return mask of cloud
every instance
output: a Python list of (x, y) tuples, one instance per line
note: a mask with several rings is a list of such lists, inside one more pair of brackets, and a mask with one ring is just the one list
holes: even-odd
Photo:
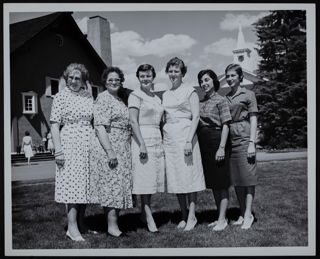
[(134, 31), (125, 31), (121, 32), (116, 32), (111, 34), (111, 41), (115, 58), (117, 54), (124, 55), (128, 55), (136, 57), (140, 57), (148, 55), (153, 55), (159, 57), (164, 57), (168, 55), (175, 54), (184, 53), (194, 45), (196, 44), (196, 40), (187, 35), (179, 34), (166, 34), (159, 38), (151, 40), (145, 40), (141, 35)]
[[(215, 54), (225, 56), (233, 56), (232, 50), (233, 51), (237, 46), (237, 40), (232, 38), (223, 38), (218, 41), (212, 43), (206, 46), (205, 45), (204, 52), (206, 54)], [(245, 43), (248, 48), (253, 51), (255, 46), (256, 48), (257, 46), (255, 43), (249, 42), (247, 42)]]
[(252, 26), (253, 23), (259, 21), (257, 20), (269, 14), (268, 12), (262, 12), (256, 15), (251, 15), (247, 13), (236, 15), (235, 15), (231, 13), (227, 13), (224, 18), (224, 20), (220, 22), (220, 29), (225, 30), (233, 30), (238, 29), (239, 25), (240, 24), (241, 24), (243, 28)]
[[(172, 34), (165, 34), (160, 38), (148, 40), (145, 40), (141, 35), (134, 31), (124, 31), (122, 32), (115, 32), (111, 34), (112, 55), (113, 65), (118, 66), (124, 71), (126, 80), (125, 83), (125, 87), (132, 89), (138, 87), (139, 83), (136, 77), (135, 72), (138, 66), (137, 61), (140, 58), (150, 55), (158, 57), (163, 57), (171, 55), (187, 54), (188, 50), (197, 42), (189, 36), (180, 34), (176, 35)], [(157, 73), (155, 81), (155, 90), (164, 90), (168, 89), (166, 82), (168, 78), (163, 69)]]
[(119, 31), (118, 27), (114, 24), (116, 23), (114, 23), (110, 21), (109, 20), (110, 27), (110, 31), (113, 32)]
[(226, 56), (232, 56), (232, 50), (234, 50), (236, 48), (237, 42), (235, 39), (231, 38), (223, 38), (218, 41), (214, 42), (209, 45), (205, 46), (204, 51), (205, 53), (210, 54), (216, 54)]

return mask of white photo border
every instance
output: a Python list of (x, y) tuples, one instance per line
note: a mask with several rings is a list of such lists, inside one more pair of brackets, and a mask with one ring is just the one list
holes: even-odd
[[(316, 74), (316, 57), (315, 53), (316, 47), (316, 35), (315, 31), (316, 25), (316, 8), (315, 4), (278, 4), (274, 3), (270, 4), (254, 3), (247, 4), (241, 3), (215, 4), (217, 3), (207, 4), (195, 4), (181, 3), (177, 4), (131, 3), (110, 4), (78, 3), (5, 3), (3, 6), (3, 17), (4, 47), (3, 51), (4, 61), (4, 144), (5, 148), (4, 155), (4, 167), (5, 171), (4, 175), (5, 213), (5, 256), (67, 256), (71, 255), (76, 256), (129, 256), (147, 255), (152, 256), (179, 256), (183, 255), (190, 256), (222, 256), (231, 255), (241, 256), (248, 255), (263, 256), (277, 255), (281, 256), (288, 255), (296, 256), (305, 255), (315, 255), (316, 249), (316, 167)], [(10, 124), (10, 90), (10, 71), (9, 16), (11, 12), (44, 12), (71, 11), (75, 12), (114, 11), (189, 11), (198, 11), (219, 11), (288, 10), (306, 10), (307, 28), (307, 78), (308, 140), (308, 246), (302, 247), (244, 247), (236, 248), (232, 247), (222, 248), (152, 248), (147, 249), (143, 248), (135, 249), (12, 249), (12, 235), (11, 162), (10, 152), (11, 143)]]

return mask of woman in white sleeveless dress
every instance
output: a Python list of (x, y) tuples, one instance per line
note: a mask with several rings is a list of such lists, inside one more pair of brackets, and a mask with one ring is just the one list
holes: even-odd
[[(205, 190), (205, 182), (203, 172), (200, 150), (198, 140), (196, 135), (196, 131), (199, 120), (199, 97), (193, 87), (187, 87), (183, 84), (182, 79), (186, 73), (187, 69), (183, 61), (176, 57), (167, 62), (166, 71), (172, 84), (172, 88), (163, 94), (163, 106), (165, 110), (165, 124), (163, 130), (164, 136), (163, 141), (165, 153), (166, 168), (167, 190), (170, 193), (176, 193), (178, 198), (182, 214), (182, 218), (177, 228), (182, 228), (186, 231), (193, 229), (197, 222), (195, 214), (195, 208), (197, 192)], [(187, 210), (189, 204), (189, 212)]]
[(27, 131), (26, 131), (22, 141), (23, 143), (23, 149), (26, 159), (27, 157), (28, 165), (30, 165), (30, 161), (31, 157), (35, 156), (34, 155), (32, 149), (32, 139), (29, 132)]

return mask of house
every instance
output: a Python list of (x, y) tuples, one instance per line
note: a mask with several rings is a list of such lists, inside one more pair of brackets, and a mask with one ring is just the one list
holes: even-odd
[(110, 31), (109, 23), (105, 18), (98, 16), (91, 17), (88, 26), (88, 34), (84, 35), (79, 28), (72, 16), (72, 12), (57, 12), (48, 15), (16, 23), (10, 25), (10, 70), (11, 104), (11, 153), (17, 152), (21, 143), (22, 138), (26, 130), (29, 131), (35, 145), (40, 145), (42, 138), (50, 129), (49, 119), (53, 97), (63, 86), (59, 85), (59, 79), (67, 66), (72, 62), (83, 63), (87, 68), (90, 74), (93, 95), (96, 96), (101, 89), (100, 82), (100, 76), (107, 65), (111, 65), (111, 54)]

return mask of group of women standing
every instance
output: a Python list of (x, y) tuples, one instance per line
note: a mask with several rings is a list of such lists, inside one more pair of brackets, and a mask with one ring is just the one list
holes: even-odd
[(150, 232), (157, 233), (158, 229), (152, 215), (151, 206), (151, 195), (159, 192), (176, 193), (182, 216), (177, 228), (187, 231), (192, 230), (197, 223), (195, 211), (198, 192), (208, 188), (212, 189), (219, 214), (218, 220), (210, 224), (215, 231), (223, 230), (227, 225), (226, 213), (229, 197), (228, 190), (230, 186), (234, 185), (240, 206), (241, 214), (238, 220), (233, 223), (244, 229), (250, 228), (254, 220), (251, 210), (255, 187), (257, 183), (255, 156), (255, 140), (257, 121), (257, 106), (254, 93), (239, 86), (243, 77), (241, 66), (232, 64), (226, 68), (226, 79), (232, 90), (225, 98), (216, 93), (220, 86), (216, 74), (211, 70), (201, 70), (198, 75), (199, 84), (205, 92), (205, 98), (201, 103), (195, 89), (184, 85), (183, 81), (187, 68), (182, 60), (176, 57), (168, 62), (165, 70), (172, 85), (170, 89), (164, 93), (161, 100), (154, 92), (154, 80), (157, 74), (150, 64), (139, 65), (136, 74), (141, 86), (128, 95), (123, 87), (124, 75), (118, 67), (109, 67), (103, 72), (102, 83), (107, 90), (99, 94), (95, 102), (87, 89), (88, 72), (82, 64), (70, 64), (64, 73), (66, 87), (55, 96), (50, 119), (52, 125), (51, 130), (54, 143), (57, 168), (56, 176), (55, 201), (67, 204), (68, 227), (67, 236), (76, 241), (83, 241), (82, 233), (87, 231), (83, 219), (86, 204), (99, 204), (103, 207), (107, 223), (107, 234), (116, 237), (126, 235), (118, 228), (118, 217), (120, 209), (133, 208), (132, 194), (141, 196), (141, 218)]

